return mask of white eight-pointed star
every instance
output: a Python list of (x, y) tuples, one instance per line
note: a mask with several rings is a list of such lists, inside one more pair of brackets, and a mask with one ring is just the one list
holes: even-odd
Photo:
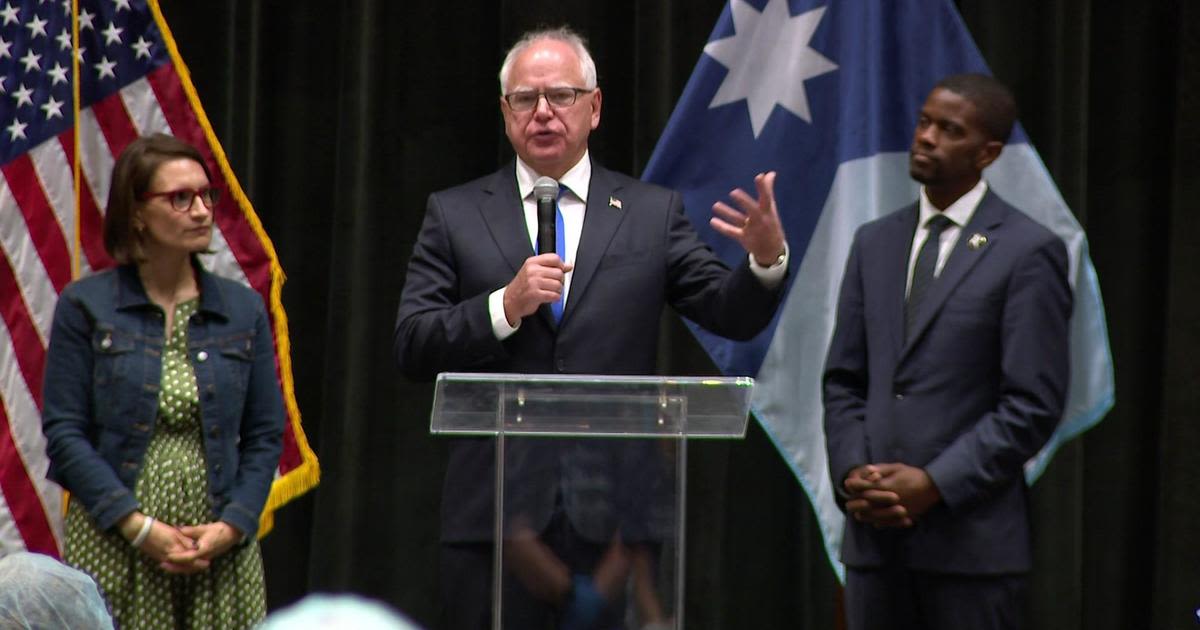
[(733, 0), (730, 5), (735, 29), (735, 35), (708, 43), (703, 51), (729, 69), (727, 74), (710, 104), (711, 108), (746, 99), (754, 137), (759, 137), (776, 103), (807, 122), (812, 122), (804, 81), (835, 70), (837, 65), (810, 47), (809, 43), (825, 10), (824, 6), (796, 16), (790, 16), (787, 0), (770, 0), (761, 14), (743, 0)]

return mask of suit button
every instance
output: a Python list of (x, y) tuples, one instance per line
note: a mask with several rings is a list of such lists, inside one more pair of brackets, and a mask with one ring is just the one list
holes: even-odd
[(197, 362), (205, 362), (208, 357), (208, 352), (201, 350), (196, 356)]
[(903, 393), (896, 393), (893, 397), (897, 400), (904, 400), (904, 396), (905, 397)]

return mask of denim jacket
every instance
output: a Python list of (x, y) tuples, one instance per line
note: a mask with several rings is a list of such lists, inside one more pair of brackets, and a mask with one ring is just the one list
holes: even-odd
[[(140, 507), (132, 492), (155, 426), (160, 388), (165, 321), (162, 309), (148, 299), (134, 265), (126, 265), (75, 281), (62, 292), (55, 312), (45, 371), (43, 421), (50, 464), (48, 475), (78, 498), (102, 531)], [(214, 518), (235, 526), (249, 538), (255, 535), (281, 452), (284, 410), (276, 374), (274, 343), (261, 297), (246, 287), (205, 271), (196, 263), (201, 302), (188, 322), (188, 355), (196, 376), (208, 486)]]

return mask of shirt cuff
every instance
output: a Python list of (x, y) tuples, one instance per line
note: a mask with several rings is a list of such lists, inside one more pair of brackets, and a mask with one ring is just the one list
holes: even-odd
[(748, 254), (749, 265), (752, 273), (769, 289), (773, 289), (779, 286), (786, 274), (790, 255), (790, 248), (785, 240), (784, 247), (784, 253), (775, 263), (770, 266), (759, 265), (752, 254)]
[(489, 316), (491, 320), (493, 333), (498, 340), (503, 341), (517, 331), (520, 325), (520, 321), (518, 321), (517, 326), (510, 326), (505, 315), (504, 310), (503, 302), (505, 291), (505, 286), (489, 294), (488, 303)]

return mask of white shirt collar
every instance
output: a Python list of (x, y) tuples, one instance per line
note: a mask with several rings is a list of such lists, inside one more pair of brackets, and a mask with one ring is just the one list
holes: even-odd
[[(585, 152), (579, 161), (566, 172), (559, 180), (559, 184), (568, 188), (579, 200), (586, 202), (590, 183), (591, 167), (589, 153), (586, 149)], [(516, 160), (516, 175), (519, 194), (522, 199), (528, 198), (533, 192), (534, 183), (540, 176), (533, 168), (528, 165), (518, 156)]]
[(919, 215), (918, 230), (925, 226), (929, 219), (937, 214), (941, 214), (953, 221), (956, 227), (964, 227), (969, 221), (988, 188), (986, 181), (981, 177), (977, 185), (960, 197), (944, 210), (938, 210), (927, 197), (925, 186), (921, 187), (919, 197)]

